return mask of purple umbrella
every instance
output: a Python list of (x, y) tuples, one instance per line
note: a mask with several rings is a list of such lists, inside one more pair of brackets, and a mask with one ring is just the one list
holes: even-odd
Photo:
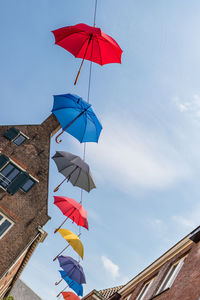
[[(67, 256), (59, 256), (58, 259), (60, 266), (65, 272), (68, 277), (73, 280), (80, 284), (86, 283), (85, 275), (82, 267), (78, 262), (71, 257)], [(61, 279), (56, 285), (60, 283), (63, 280)]]

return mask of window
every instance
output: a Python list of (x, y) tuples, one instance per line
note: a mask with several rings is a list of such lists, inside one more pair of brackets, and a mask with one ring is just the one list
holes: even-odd
[(20, 146), (26, 139), (26, 137), (24, 135), (20, 133), (13, 141), (17, 146)]
[(20, 131), (14, 127), (11, 127), (4, 135), (8, 140), (12, 141), (18, 146), (19, 146), (27, 139), (29, 138), (27, 137)]
[(4, 215), (0, 212), (0, 240), (14, 224), (11, 220), (10, 220)]
[(0, 176), (0, 184), (2, 187), (6, 189), (11, 182), (15, 179), (20, 172), (20, 170), (13, 164), (9, 162), (3, 169), (2, 171), (1, 169)]
[(130, 299), (132, 295), (131, 293), (130, 295), (129, 295), (124, 299), (126, 300), (130, 300)]
[(37, 180), (24, 171), (21, 167), (17, 165), (5, 155), (1, 155), (0, 158), (0, 187), (1, 187), (5, 190), (12, 195), (14, 194), (20, 189), (25, 192), (27, 192), (36, 184)]
[(150, 279), (152, 280), (147, 281), (142, 288), (136, 299), (137, 300), (143, 300), (148, 291), (152, 284), (154, 279)]
[(27, 192), (35, 185), (36, 181), (35, 181), (31, 178), (30, 177), (22, 187), (21, 185), (21, 189), (25, 192)]
[(183, 266), (184, 260), (186, 256), (182, 258), (174, 263), (170, 268), (163, 280), (156, 294), (156, 295), (171, 287), (179, 272), (182, 266)]

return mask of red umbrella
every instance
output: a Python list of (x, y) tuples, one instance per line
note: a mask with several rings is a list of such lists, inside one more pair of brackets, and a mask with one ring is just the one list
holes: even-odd
[(54, 203), (62, 212), (67, 217), (61, 225), (56, 229), (54, 233), (55, 233), (58, 231), (68, 218), (69, 218), (78, 225), (86, 228), (87, 229), (88, 229), (88, 225), (87, 214), (86, 210), (84, 209), (82, 205), (73, 199), (61, 196), (54, 196)]
[(56, 44), (62, 47), (78, 58), (82, 58), (83, 59), (78, 73), (74, 85), (77, 82), (83, 63), (85, 59), (102, 65), (110, 63), (121, 63), (122, 50), (113, 38), (106, 34), (99, 28), (94, 27), (83, 24), (77, 24), (77, 25), (60, 28), (56, 30), (52, 31), (55, 37), (55, 44)]
[(71, 292), (62, 292), (63, 298), (66, 300), (80, 300), (80, 299), (75, 293)]

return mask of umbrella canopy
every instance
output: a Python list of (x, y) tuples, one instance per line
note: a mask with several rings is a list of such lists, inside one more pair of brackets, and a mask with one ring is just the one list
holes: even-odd
[(78, 236), (71, 231), (69, 230), (63, 229), (59, 229), (58, 231), (62, 236), (71, 246), (79, 255), (83, 260), (84, 250), (83, 245), (81, 241)]
[[(69, 218), (79, 226), (85, 227), (87, 230), (88, 228), (87, 212), (86, 211), (81, 204), (77, 202), (73, 199), (61, 196), (54, 196), (54, 204), (61, 210), (63, 214)], [(65, 223), (63, 222), (60, 227)]]
[(65, 272), (61, 270), (59, 270), (61, 276), (72, 290), (79, 296), (83, 296), (83, 286), (80, 284), (79, 284), (75, 281), (69, 278)]
[(77, 295), (72, 292), (62, 292), (63, 298), (66, 300), (80, 300), (80, 299)]
[(68, 132), (70, 134), (81, 142), (98, 142), (99, 137), (102, 129), (102, 126), (92, 109), (90, 104), (86, 102), (80, 97), (76, 95), (68, 94), (64, 94), (62, 95), (58, 95), (54, 96), (54, 103), (52, 111), (58, 120), (63, 130), (56, 138), (56, 142), (61, 143), (57, 139), (64, 131)]
[[(56, 164), (57, 167), (59, 172), (65, 176), (72, 184), (72, 185), (77, 186), (86, 191), (89, 192), (94, 188), (96, 188), (90, 169), (89, 165), (80, 158), (80, 157), (68, 152), (60, 151), (56, 151), (56, 153), (52, 158)], [(64, 181), (54, 190), (54, 192), (58, 190), (60, 186)]]
[(55, 44), (56, 44), (62, 47), (78, 58), (83, 58), (82, 62), (74, 84), (76, 84), (84, 61), (85, 59), (102, 65), (110, 63), (121, 63), (121, 59), (122, 51), (118, 44), (113, 38), (106, 34), (99, 28), (94, 27), (83, 24), (77, 24), (77, 25), (60, 28), (56, 30), (52, 31), (55, 37)]
[(59, 256), (58, 259), (60, 266), (65, 272), (69, 278), (75, 281), (79, 284), (83, 284), (86, 283), (85, 275), (82, 267), (76, 260), (71, 257), (67, 256)]
[(106, 34), (99, 28), (94, 27), (83, 24), (77, 24), (77, 25), (60, 28), (52, 31), (55, 37), (55, 44), (56, 44), (62, 47), (78, 58), (82, 58), (102, 65), (110, 63), (121, 63), (121, 59), (122, 51), (118, 44), (113, 38)]

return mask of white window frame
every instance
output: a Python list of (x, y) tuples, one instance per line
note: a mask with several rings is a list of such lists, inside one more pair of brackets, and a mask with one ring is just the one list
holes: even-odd
[(13, 221), (6, 216), (1, 212), (0, 213), (1, 217), (2, 215), (2, 219), (0, 221), (0, 225), (2, 225), (7, 219), (11, 224), (1, 236), (0, 234), (0, 240), (4, 237), (7, 232), (13, 227), (14, 223)]
[(152, 284), (154, 280), (154, 278), (150, 280), (145, 283), (142, 288), (136, 299), (137, 300), (143, 300)]
[[(162, 292), (166, 290), (172, 286), (175, 280), (183, 265), (185, 260), (186, 256), (183, 257), (172, 264), (169, 270), (162, 281), (160, 286), (156, 294), (157, 295)], [(169, 274), (172, 273), (171, 275)]]

